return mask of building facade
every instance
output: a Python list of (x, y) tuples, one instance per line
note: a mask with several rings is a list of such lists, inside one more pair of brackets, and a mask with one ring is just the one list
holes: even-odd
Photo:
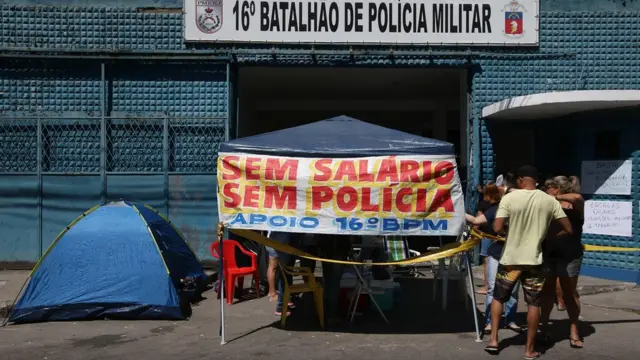
[[(533, 163), (545, 174), (581, 175), (584, 160), (631, 160), (631, 178), (628, 193), (586, 195), (589, 199), (631, 202), (631, 232), (584, 235), (585, 244), (640, 247), (640, 126), (636, 120), (640, 113), (631, 100), (622, 107), (581, 108), (568, 114), (541, 114), (527, 118), (483, 115), (492, 104), (522, 96), (554, 92), (640, 90), (640, 46), (640, 4), (632, 1), (602, 0), (550, 0), (530, 1), (539, 7), (539, 18), (526, 31), (537, 32), (536, 44), (456, 44), (455, 38), (441, 33), (442, 44), (412, 45), (302, 44), (294, 41), (273, 43), (250, 34), (236, 42), (185, 41), (189, 20), (201, 25), (204, 33), (217, 27), (215, 16), (183, 10), (183, 0), (45, 0), (2, 0), (0, 4), (0, 193), (0, 220), (3, 230), (0, 240), (0, 263), (12, 267), (35, 262), (61, 229), (86, 210), (103, 201), (123, 199), (146, 202), (166, 214), (181, 229), (200, 257), (208, 260), (208, 245), (214, 238), (217, 219), (215, 163), (218, 144), (224, 140), (297, 124), (295, 118), (312, 114), (309, 118), (337, 115), (335, 110), (385, 125), (384, 116), (406, 119), (391, 122), (391, 127), (455, 142), (471, 208), (476, 198), (473, 188), (522, 163)], [(640, 255), (636, 252), (588, 252), (583, 266), (584, 274), (640, 283)], [(238, 6), (237, 26), (244, 26), (242, 1), (202, 1), (202, 5)], [(475, 20), (472, 15), (467, 25), (482, 30), (487, 12), (481, 8)], [(510, 4), (509, 0), (485, 1), (498, 10)], [(287, 38), (282, 30), (274, 29), (275, 37)], [(455, 31), (453, 15), (448, 26), (450, 34)], [(304, 83), (314, 83), (313, 89), (301, 90)], [(273, 29), (273, 11), (268, 24), (259, 24)], [(367, 86), (349, 87), (366, 81)], [(227, 15), (221, 21), (235, 21)]]

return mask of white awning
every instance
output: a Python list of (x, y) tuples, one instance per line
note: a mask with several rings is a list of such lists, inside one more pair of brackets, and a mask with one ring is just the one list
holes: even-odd
[(640, 105), (640, 90), (590, 90), (584, 91), (549, 92), (515, 97), (500, 101), (483, 108), (481, 117), (489, 119), (502, 119), (519, 120), (557, 117), (585, 111), (620, 108)]

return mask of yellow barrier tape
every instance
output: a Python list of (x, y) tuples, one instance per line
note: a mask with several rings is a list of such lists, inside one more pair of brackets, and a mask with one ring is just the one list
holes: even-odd
[[(592, 245), (584, 244), (583, 247), (585, 251), (595, 251), (618, 252), (636, 252), (640, 251), (640, 248), (615, 247), (611, 246), (606, 246)], [(485, 238), (498, 241), (503, 241), (506, 239), (499, 237), (484, 233), (476, 229), (472, 229), (471, 232), (472, 237), (477, 238)]]
[[(499, 241), (504, 241), (504, 238), (487, 234), (475, 229), (471, 229), (469, 239), (465, 241), (448, 244), (439, 249), (431, 251), (409, 259), (385, 262), (361, 262), (337, 260), (313, 256), (292, 246), (275, 241), (252, 230), (238, 229), (227, 229), (232, 233), (276, 250), (285, 253), (312, 260), (347, 265), (363, 265), (386, 266), (409, 265), (432, 261), (453, 256), (457, 254), (471, 250), (484, 238)], [(585, 251), (604, 251), (631, 252), (640, 251), (640, 248), (629, 248), (591, 245), (584, 245)]]
[(428, 252), (413, 258), (403, 260), (386, 262), (359, 262), (338, 260), (316, 257), (293, 247), (273, 240), (254, 231), (241, 229), (228, 229), (230, 232), (281, 252), (312, 260), (347, 265), (364, 265), (385, 266), (408, 265), (437, 260), (453, 256), (460, 253), (468, 251), (475, 247), (482, 238), (475, 236), (466, 241), (448, 244), (439, 249)]

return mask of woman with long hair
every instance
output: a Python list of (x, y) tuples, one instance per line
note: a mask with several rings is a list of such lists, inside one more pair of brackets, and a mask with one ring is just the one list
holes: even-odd
[(581, 242), (582, 228), (584, 221), (584, 200), (580, 193), (578, 177), (557, 176), (545, 182), (546, 192), (557, 199), (561, 204), (573, 228), (573, 233), (569, 238), (555, 239), (558, 230), (550, 229), (548, 237), (543, 244), (544, 252), (544, 259), (548, 272), (543, 291), (543, 300), (541, 306), (541, 315), (542, 329), (546, 332), (545, 340), (550, 341), (547, 329), (550, 315), (553, 305), (557, 283), (559, 283), (561, 289), (558, 301), (563, 301), (570, 320), (570, 347), (575, 348), (582, 348), (584, 344), (578, 329), (578, 323), (580, 312), (580, 303), (577, 288), (578, 279), (583, 256), (583, 246)]
[[(485, 317), (485, 326), (484, 330), (485, 334), (489, 333), (491, 329), (491, 317), (490, 310), (493, 297), (493, 289), (495, 285), (497, 271), (502, 252), (503, 246), (502, 242), (485, 239), (490, 241), (486, 251), (487, 254), (485, 264), (485, 276), (487, 280), (487, 289)], [(488, 183), (484, 189), (484, 199), (489, 205), (481, 215), (476, 216), (466, 215), (466, 219), (468, 223), (478, 226), (479, 230), (490, 235), (496, 235), (493, 229), (493, 225), (502, 193), (501, 189), (493, 183)], [(521, 328), (515, 322), (517, 311), (519, 284), (515, 286), (510, 298), (505, 307), (505, 326), (510, 329), (516, 332), (521, 332)]]

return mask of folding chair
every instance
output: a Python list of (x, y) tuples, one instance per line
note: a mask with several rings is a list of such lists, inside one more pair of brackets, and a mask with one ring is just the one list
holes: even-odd
[[(389, 257), (389, 260), (396, 261), (406, 260), (420, 255), (420, 253), (414, 250), (409, 249), (408, 242), (405, 236), (386, 236), (384, 240), (384, 249), (387, 253)], [(419, 267), (423, 267), (425, 266), (432, 267), (428, 261), (424, 263), (407, 265), (400, 265), (394, 266), (393, 272), (394, 276), (401, 277), (409, 277), (426, 276), (419, 271)]]

